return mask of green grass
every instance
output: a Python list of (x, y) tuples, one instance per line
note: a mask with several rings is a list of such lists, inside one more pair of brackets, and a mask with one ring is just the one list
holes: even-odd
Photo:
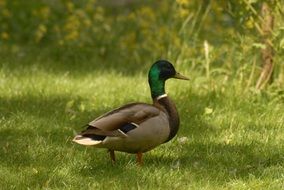
[[(78, 145), (71, 142), (75, 131), (80, 131), (84, 124), (103, 113), (128, 102), (136, 101), (151, 102), (147, 81), (147, 69), (151, 64), (151, 60), (144, 65), (123, 64), (105, 63), (95, 58), (90, 60), (84, 59), (73, 62), (67, 62), (74, 59), (58, 59), (54, 57), (48, 58), (32, 51), (22, 55), (7, 55), (1, 57), (0, 84), (0, 189), (258, 189), (284, 189), (284, 111), (283, 96), (279, 98), (266, 92), (256, 93), (249, 91), (245, 92), (237, 79), (224, 80), (226, 76), (219, 75), (207, 80), (205, 74), (198, 70), (190, 70), (191, 62), (176, 65), (178, 71), (192, 78), (189, 82), (174, 80), (167, 82), (167, 92), (174, 99), (180, 113), (181, 127), (177, 137), (173, 140), (145, 154), (143, 167), (136, 166), (134, 155), (117, 153), (117, 163), (112, 166), (106, 150), (89, 148)], [(181, 142), (181, 137), (187, 137), (186, 142)]]

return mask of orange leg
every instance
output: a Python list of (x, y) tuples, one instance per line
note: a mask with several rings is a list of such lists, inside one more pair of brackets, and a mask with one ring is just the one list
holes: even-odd
[(143, 165), (142, 155), (143, 153), (142, 152), (138, 152), (136, 155), (136, 159), (138, 164), (141, 166)]
[(115, 154), (114, 150), (109, 150), (111, 161), (112, 159), (112, 163), (115, 163), (116, 159), (115, 158)]

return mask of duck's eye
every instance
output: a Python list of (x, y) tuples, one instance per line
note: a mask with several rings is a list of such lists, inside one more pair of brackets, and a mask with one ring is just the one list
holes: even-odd
[(174, 75), (175, 71), (171, 68), (164, 68), (160, 74), (160, 77), (164, 79), (168, 79), (169, 78), (173, 75)]

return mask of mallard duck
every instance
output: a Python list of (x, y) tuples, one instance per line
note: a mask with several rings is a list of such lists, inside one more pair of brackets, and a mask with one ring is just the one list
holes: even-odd
[(114, 151), (118, 151), (136, 154), (136, 157), (138, 164), (142, 165), (142, 154), (160, 145), (169, 141), (176, 135), (179, 128), (179, 116), (174, 102), (169, 98), (165, 92), (165, 81), (170, 78), (188, 80), (188, 78), (178, 73), (170, 62), (163, 60), (159, 60), (152, 65), (148, 74), (148, 80), (150, 87), (153, 104), (141, 103), (131, 103), (113, 110), (99, 117), (87, 124), (86, 129), (80, 133), (76, 135), (73, 141), (81, 145), (92, 146), (99, 148), (105, 148), (109, 150), (111, 160), (115, 163), (115, 155)]

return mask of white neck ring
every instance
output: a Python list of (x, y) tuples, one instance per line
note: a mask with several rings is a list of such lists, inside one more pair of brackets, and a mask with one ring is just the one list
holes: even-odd
[(167, 97), (167, 94), (163, 94), (159, 96), (155, 99), (159, 100), (165, 97)]

